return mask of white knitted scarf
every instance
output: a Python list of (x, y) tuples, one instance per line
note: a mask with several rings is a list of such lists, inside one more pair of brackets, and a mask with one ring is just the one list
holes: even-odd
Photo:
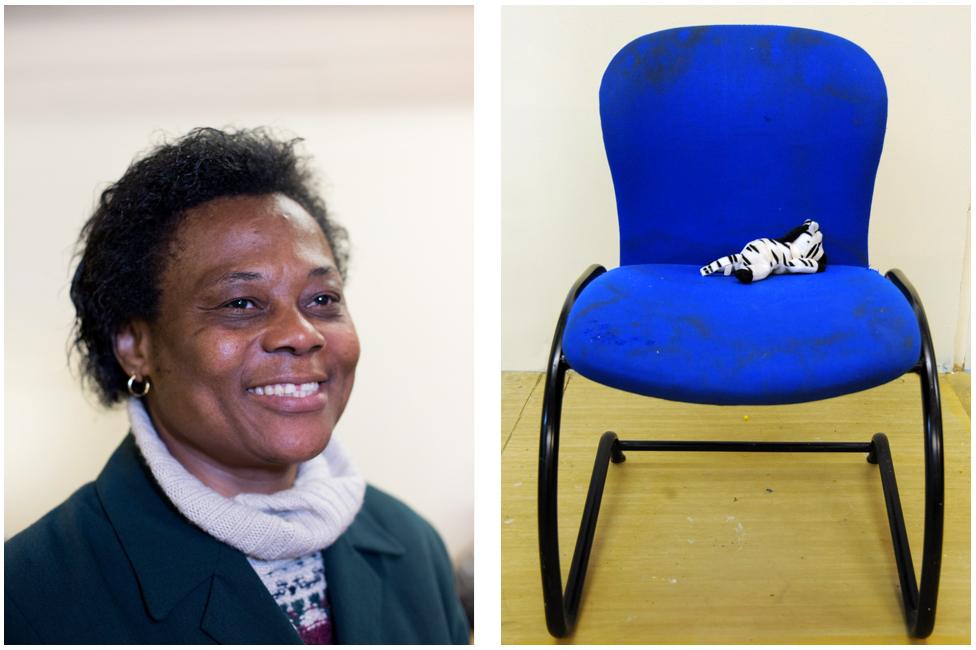
[(299, 465), (294, 487), (272, 494), (243, 493), (230, 498), (224, 497), (191, 474), (173, 457), (159, 436), (141, 400), (129, 399), (128, 413), (135, 440), (154, 477), (170, 500), (185, 517), (209, 534), (251, 557), (266, 560), (297, 558), (328, 547), (347, 529), (362, 506), (365, 490), (365, 481), (355, 468), (337, 440), (331, 440), (322, 454)]

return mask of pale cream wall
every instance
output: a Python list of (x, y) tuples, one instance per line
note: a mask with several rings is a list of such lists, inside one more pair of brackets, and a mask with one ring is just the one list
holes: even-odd
[(597, 91), (606, 65), (621, 47), (640, 35), (676, 26), (730, 23), (780, 24), (807, 27), (835, 33), (863, 46), (877, 62), (885, 76), (889, 98), (887, 133), (875, 189), (869, 245), (871, 265), (882, 271), (897, 266), (906, 272), (924, 300), (941, 368), (950, 369), (954, 359), (969, 362), (969, 268), (965, 265), (970, 197), (970, 7), (803, 6), (723, 7), (694, 6), (633, 6), (625, 7), (505, 7), (502, 18), (502, 370), (543, 370), (555, 323), (568, 288), (590, 262), (613, 267), (619, 264), (614, 195), (601, 139)]
[(6, 7), (5, 278), (5, 537), (15, 534), (95, 476), (128, 429), (122, 410), (105, 411), (80, 390), (65, 354), (73, 314), (67, 292), (72, 244), (100, 189), (120, 175), (135, 154), (153, 144), (158, 129), (176, 135), (198, 125), (270, 125), (303, 137), (324, 179), (325, 196), (333, 215), (349, 229), (353, 245), (348, 296), (363, 348), (353, 397), (336, 433), (370, 481), (407, 502), (434, 523), (455, 555), (473, 540), (473, 507), (471, 234), (472, 228), (472, 13), (470, 8), (152, 8), (61, 9)]

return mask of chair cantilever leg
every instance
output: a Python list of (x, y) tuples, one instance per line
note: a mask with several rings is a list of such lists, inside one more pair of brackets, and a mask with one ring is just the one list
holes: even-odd
[(579, 609), (581, 596), (601, 504), (608, 468), (612, 457), (624, 458), (620, 450), (616, 433), (607, 431), (601, 436), (585, 503), (576, 544), (568, 578), (564, 599), (570, 631), (576, 619)]
[[(925, 435), (924, 448), (925, 482), (925, 507), (923, 549), (920, 584), (918, 591), (913, 593), (914, 567), (908, 566), (913, 578), (907, 587), (909, 593), (904, 595), (906, 606), (906, 616), (910, 634), (918, 638), (924, 638), (930, 635), (934, 626), (941, 567), (944, 521), (944, 466), (942, 413), (936, 361), (931, 335), (922, 303), (916, 291), (903, 272), (893, 268), (885, 275), (905, 296), (911, 305), (918, 321), (921, 337), (921, 359), (914, 370), (920, 375)], [(908, 595), (912, 596), (911, 602), (915, 607), (910, 608)], [(906, 585), (903, 579), (901, 588), (906, 591)]]
[(557, 499), (559, 424), (566, 366), (560, 357), (555, 368), (550, 367), (546, 382), (540, 450), (540, 461), (538, 483), (538, 533), (544, 604), (548, 631), (555, 637), (565, 636), (571, 632), (575, 621), (575, 610), (572, 617), (568, 616), (564, 600), (559, 555)]
[[(547, 445), (540, 457), (539, 508), (539, 538), (545, 608), (548, 629), (553, 636), (562, 637), (572, 633), (578, 615), (583, 587), (601, 504), (609, 463), (622, 463), (626, 458), (620, 449), (616, 433), (607, 431), (602, 435), (598, 447), (567, 582), (563, 593), (559, 557), (557, 503), (558, 415), (553, 435), (544, 437), (555, 444)], [(561, 402), (563, 383), (560, 378), (551, 394), (547, 391), (547, 402)]]
[(944, 525), (944, 467), (941, 401), (931, 338), (926, 324), (924, 334), (927, 362), (920, 374), (926, 435), (925, 452), (925, 525), (918, 610), (913, 623), (912, 635), (923, 639), (930, 635), (934, 626), (941, 566)]
[(910, 633), (912, 633), (912, 613), (918, 610), (918, 591), (907, 533), (896, 481), (895, 472), (887, 437), (882, 433), (873, 435), (871, 456), (879, 467), (892, 541), (901, 588), (903, 604)]
[[(868, 461), (878, 464), (881, 478), (908, 630), (910, 635), (917, 638), (925, 638), (931, 634), (934, 624), (942, 545), (942, 489), (941, 426), (937, 429), (926, 427), (926, 518), (924, 536), (922, 573), (923, 587), (921, 591), (918, 587), (897, 486), (894, 467), (887, 438), (882, 432), (874, 435)], [(926, 423), (933, 420), (929, 399), (923, 399)], [(923, 394), (931, 392), (931, 382), (923, 375), (922, 384)], [(936, 387), (935, 404), (939, 401)], [(939, 444), (928, 444), (934, 441)]]
[[(538, 490), (538, 532), (544, 603), (548, 630), (554, 637), (562, 637), (571, 633), (575, 625), (590, 546), (595, 528), (606, 470), (606, 458), (594, 505), (593, 481), (588, 495), (580, 536), (589, 540), (584, 554), (577, 544), (565, 597), (563, 590), (559, 556), (557, 503), (559, 434), (563, 392), (567, 365), (562, 354), (562, 338), (569, 312), (577, 297), (586, 285), (606, 270), (603, 266), (591, 265), (578, 279), (568, 293), (558, 320), (551, 348), (546, 380), (540, 438)], [(607, 456), (612, 456), (615, 463), (623, 457), (618, 448), (601, 440), (600, 450)], [(596, 477), (600, 459), (599, 453), (593, 475)], [(587, 524), (587, 512), (591, 513), (592, 523)], [(588, 536), (583, 534), (585, 528), (589, 528)]]

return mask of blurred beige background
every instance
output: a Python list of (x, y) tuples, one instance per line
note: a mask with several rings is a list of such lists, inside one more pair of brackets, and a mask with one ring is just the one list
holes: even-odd
[(504, 7), (502, 17), (502, 370), (543, 370), (558, 314), (570, 286), (589, 263), (600, 263), (611, 269), (619, 264), (615, 201), (599, 123), (598, 90), (606, 65), (620, 48), (642, 34), (679, 26), (730, 23), (779, 24), (806, 27), (834, 33), (861, 45), (877, 62), (886, 79), (889, 101), (887, 133), (875, 187), (869, 243), (870, 264), (882, 272), (894, 267), (904, 269), (924, 301), (941, 370), (970, 366), (970, 8), (966, 6), (681, 6), (632, 6), (624, 7)]
[(472, 119), (473, 13), (471, 7), (39, 7), (5, 7), (5, 538), (17, 533), (96, 475), (128, 429), (123, 409), (107, 411), (81, 389), (65, 358), (73, 315), (67, 291), (74, 241), (100, 190), (119, 177), (136, 154), (152, 146), (163, 134), (178, 135), (196, 126), (270, 126), (304, 138), (323, 179), (325, 199), (336, 219), (348, 228), (353, 245), (347, 294), (364, 349), (352, 398), (337, 432), (370, 482), (404, 500), (435, 524), (455, 557), (473, 538), (472, 339)]

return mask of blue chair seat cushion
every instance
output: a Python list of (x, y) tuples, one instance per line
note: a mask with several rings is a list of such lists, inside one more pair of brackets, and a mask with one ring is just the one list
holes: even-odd
[(668, 264), (627, 265), (604, 273), (587, 285), (572, 307), (563, 336), (563, 353), (571, 369), (599, 383), (636, 393), (678, 401), (712, 404), (784, 404), (817, 400), (854, 392), (886, 383), (914, 367), (920, 356), (920, 330), (911, 306), (895, 285), (871, 268), (830, 265), (824, 272), (810, 275), (780, 275), (747, 286), (732, 276), (700, 277), (697, 266)]

